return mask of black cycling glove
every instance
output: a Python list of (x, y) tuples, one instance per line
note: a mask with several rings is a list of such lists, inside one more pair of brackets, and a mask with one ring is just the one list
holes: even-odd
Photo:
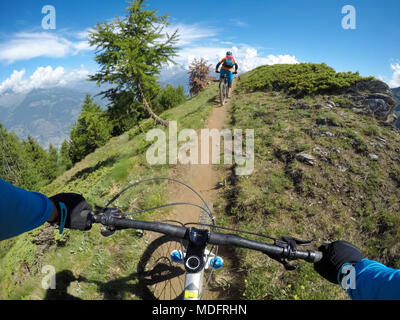
[(60, 233), (62, 233), (64, 227), (66, 228), (80, 230), (85, 231), (91, 229), (92, 223), (89, 212), (90, 214), (92, 207), (85, 200), (82, 195), (71, 193), (62, 193), (49, 198), (55, 205), (58, 211), (58, 219), (54, 222), (60, 226)]
[(330, 244), (326, 244), (319, 247), (319, 251), (323, 252), (323, 258), (318, 262), (314, 264), (314, 269), (323, 277), (329, 281), (335, 284), (340, 284), (340, 280), (339, 273), (342, 267), (346, 263), (356, 264), (363, 259), (363, 255), (360, 249), (354, 245), (345, 241), (337, 241)]

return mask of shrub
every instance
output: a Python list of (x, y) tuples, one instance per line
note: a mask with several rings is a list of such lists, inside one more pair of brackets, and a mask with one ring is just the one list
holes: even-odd
[(373, 78), (362, 78), (359, 73), (345, 72), (338, 73), (332, 68), (323, 63), (321, 64), (301, 63), (292, 65), (286, 64), (268, 65), (259, 67), (248, 73), (240, 83), (239, 90), (250, 91), (268, 90), (277, 91), (282, 91), (299, 98), (307, 95), (326, 94), (337, 94), (341, 93), (347, 88), (359, 81)]
[(189, 74), (189, 78), (190, 94), (195, 95), (199, 93), (201, 91), (207, 86), (208, 76), (210, 72), (211, 65), (207, 65), (207, 61), (202, 58), (203, 59), (197, 60), (199, 59), (194, 59), (193, 63), (189, 66), (190, 71)]

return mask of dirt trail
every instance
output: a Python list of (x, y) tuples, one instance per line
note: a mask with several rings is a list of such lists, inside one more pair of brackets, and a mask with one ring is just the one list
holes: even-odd
[[(209, 144), (209, 155), (210, 163), (205, 165), (201, 164), (190, 164), (186, 165), (178, 164), (172, 171), (171, 177), (179, 180), (189, 185), (201, 195), (204, 200), (212, 204), (217, 200), (218, 194), (218, 185), (221, 180), (220, 174), (213, 166), (211, 162), (212, 157), (211, 138)], [(194, 193), (184, 186), (175, 183), (169, 185), (168, 195), (169, 201), (186, 202), (190, 202), (198, 204), (202, 204), (200, 199)], [(218, 98), (209, 119), (207, 125), (204, 129), (212, 129), (223, 130), (227, 118), (227, 109), (230, 99), (221, 107)], [(200, 209), (189, 206), (176, 206), (168, 218), (184, 223), (193, 222), (199, 222)], [(219, 292), (207, 290), (203, 297), (203, 300), (217, 300), (219, 297)], [(199, 163), (201, 163), (200, 155), (201, 142), (199, 138)], [(198, 130), (198, 137), (202, 136)], [(234, 89), (236, 82), (234, 82), (233, 89)]]
[[(211, 162), (212, 156), (211, 139), (210, 137), (209, 150), (209, 155), (210, 163), (205, 165), (201, 164), (192, 164), (184, 165), (179, 163), (171, 169), (170, 177), (181, 181), (189, 185), (201, 195), (206, 202), (213, 204), (217, 200), (218, 194), (218, 185), (221, 180), (220, 174), (213, 166)], [(170, 182), (168, 185), (168, 202), (190, 202), (201, 205), (202, 203), (198, 196), (184, 186), (177, 183)], [(178, 221), (182, 223), (187, 223), (191, 222), (195, 223), (199, 221), (201, 209), (191, 206), (175, 206), (171, 212), (162, 219)], [(207, 125), (204, 129), (212, 129), (223, 130), (227, 118), (227, 106), (231, 100), (228, 99), (224, 106), (220, 106), (219, 100), (216, 99), (214, 107), (208, 121)], [(167, 287), (169, 292), (183, 292), (183, 287), (184, 275), (182, 273), (168, 280), (168, 284), (160, 283), (154, 286), (152, 290), (155, 296), (163, 297), (160, 292), (165, 291)], [(152, 259), (156, 264), (149, 263), (149, 267), (152, 268), (161, 261), (165, 264), (169, 265), (169, 269), (175, 267), (169, 261), (170, 248), (167, 243), (158, 248)], [(203, 297), (203, 300), (216, 300), (220, 297), (219, 290), (207, 290)], [(146, 236), (148, 242), (158, 242), (159, 235), (151, 233)], [(168, 275), (169, 271), (163, 272), (154, 272), (160, 277), (164, 274)], [(201, 163), (201, 152), (200, 154), (201, 142), (199, 138), (199, 163)], [(201, 137), (200, 130), (198, 130), (198, 137)], [(165, 299), (170, 300), (168, 294)], [(233, 89), (234, 89), (236, 82), (234, 82)], [(171, 297), (176, 295), (171, 294)]]
[[(186, 183), (198, 192), (208, 202), (214, 203), (217, 198), (218, 192), (217, 187), (222, 178), (211, 163), (212, 156), (211, 147), (211, 138), (210, 140), (209, 157), (210, 163), (205, 165), (201, 164), (194, 165), (190, 164), (186, 165), (178, 164), (172, 171), (171, 177), (177, 179)], [(227, 106), (230, 102), (229, 98), (223, 106), (220, 105), (219, 98), (217, 98), (207, 125), (204, 129), (213, 129), (222, 130), (227, 120)], [(169, 200), (181, 202), (193, 202), (197, 204), (201, 204), (200, 200), (195, 194), (185, 187), (178, 184), (171, 184), (168, 193)], [(176, 206), (173, 211), (170, 218), (184, 223), (191, 222), (197, 222), (199, 219), (200, 210), (193, 207), (186, 207)], [(236, 85), (236, 78), (233, 84), (232, 95)], [(200, 162), (200, 151), (201, 143), (199, 140), (199, 164)], [(200, 129), (197, 136), (200, 137)]]
[[(186, 165), (178, 164), (172, 171), (172, 177), (188, 184), (195, 190), (208, 202), (214, 203), (218, 192), (217, 188), (221, 178), (217, 171), (213, 167), (211, 163), (212, 156), (211, 151), (211, 139), (210, 141), (209, 156), (210, 164), (190, 164)], [(170, 201), (185, 202), (192, 202), (197, 204), (201, 204), (199, 198), (192, 192), (184, 186), (177, 184), (171, 184), (167, 194)], [(170, 218), (184, 223), (191, 222), (197, 222), (199, 219), (200, 209), (188, 206), (176, 206), (171, 214)], [(212, 129), (223, 130), (227, 116), (227, 102), (223, 107), (219, 106), (219, 100), (213, 109), (207, 125), (204, 129)], [(199, 140), (199, 163), (200, 161), (200, 151), (201, 143)], [(200, 131), (198, 131), (198, 137), (200, 137)]]

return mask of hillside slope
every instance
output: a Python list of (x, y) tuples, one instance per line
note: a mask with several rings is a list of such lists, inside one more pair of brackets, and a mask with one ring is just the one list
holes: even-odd
[[(238, 87), (231, 106), (232, 127), (254, 128), (256, 133), (255, 150), (255, 172), (249, 177), (232, 177), (232, 184), (225, 192), (227, 207), (226, 214), (230, 216), (232, 225), (277, 237), (290, 235), (301, 239), (312, 240), (318, 245), (340, 239), (349, 241), (361, 247), (366, 257), (380, 261), (392, 267), (400, 268), (400, 156), (400, 130), (359, 110), (348, 98), (350, 85), (337, 92), (311, 95), (307, 94), (297, 97), (284, 89), (277, 90), (261, 83), (259, 74), (269, 74), (270, 67), (262, 67), (241, 77)], [(245, 294), (248, 299), (327, 299), (348, 298), (343, 291), (320, 278), (307, 263), (298, 262), (293, 263), (300, 266), (299, 271), (285, 272), (281, 266), (267, 257), (249, 251), (240, 251), (244, 275), (247, 280)], [(370, 95), (375, 93), (367, 92), (359, 95)]]
[[(291, 236), (314, 241), (314, 249), (323, 243), (339, 239), (350, 241), (361, 247), (366, 257), (378, 260), (393, 267), (400, 267), (400, 203), (400, 133), (386, 120), (395, 107), (384, 85), (371, 78), (362, 78), (357, 74), (347, 73), (339, 74), (325, 65), (300, 65), (265, 66), (241, 76), (228, 109), (230, 121), (226, 128), (255, 129), (255, 170), (251, 175), (239, 177), (234, 174), (234, 166), (216, 166), (224, 175), (214, 207), (218, 224), (266, 234), (274, 237)], [(138, 280), (137, 265), (149, 242), (141, 233), (130, 231), (119, 232), (108, 238), (100, 237), (100, 227), (96, 226), (89, 232), (83, 233), (69, 230), (60, 238), (52, 228), (42, 228), (0, 244), (0, 299), (144, 299), (144, 290)], [(145, 134), (155, 123), (147, 120), (126, 134), (113, 139), (42, 190), (47, 196), (62, 192), (80, 192), (93, 204), (103, 205), (129, 183), (147, 177), (174, 176), (174, 166), (149, 166), (144, 155), (151, 143), (145, 142)], [(210, 284), (211, 289), (223, 290), (223, 299), (348, 299), (344, 291), (321, 278), (313, 269), (312, 265), (301, 261), (292, 263), (299, 267), (297, 271), (286, 272), (282, 265), (260, 253), (243, 250), (222, 250), (226, 263)], [(181, 106), (166, 112), (162, 117), (178, 121), (178, 128), (204, 128), (215, 104), (217, 85), (213, 85)], [(118, 200), (116, 205), (126, 212), (165, 203), (168, 194), (168, 186), (164, 184), (146, 184), (131, 190)], [(59, 290), (47, 291), (41, 288), (42, 268), (46, 265), (54, 266), (63, 285)], [(153, 220), (167, 216), (168, 211), (160, 211), (156, 214), (144, 214), (139, 218)]]
[[(0, 299), (68, 299), (74, 297), (81, 299), (137, 299), (143, 296), (143, 290), (138, 286), (137, 265), (148, 244), (141, 234), (133, 231), (122, 231), (109, 238), (103, 238), (100, 234), (100, 227), (95, 225), (89, 233), (67, 230), (60, 237), (55, 229), (46, 226), (7, 241), (0, 242)], [(63, 192), (73, 192), (80, 193), (93, 205), (104, 205), (128, 184), (141, 179), (158, 176), (168, 177), (170, 173), (167, 165), (159, 166), (150, 166), (146, 160), (146, 151), (151, 144), (145, 140), (146, 132), (155, 126), (153, 120), (145, 120), (137, 127), (119, 137), (111, 139), (104, 147), (98, 149), (41, 191), (48, 196)], [(212, 85), (207, 90), (178, 107), (165, 112), (162, 116), (169, 119), (178, 121), (178, 128), (189, 128), (198, 129), (204, 127), (212, 109), (218, 86)], [(162, 183), (147, 183), (132, 189), (121, 197), (114, 205), (127, 212), (162, 204), (167, 200), (167, 185)], [(57, 272), (56, 276), (58, 286), (58, 290), (44, 290), (40, 284), (44, 276), (41, 271), (45, 265), (52, 265)], [(143, 219), (154, 220), (168, 212), (160, 210), (155, 214), (150, 213), (139, 217)]]

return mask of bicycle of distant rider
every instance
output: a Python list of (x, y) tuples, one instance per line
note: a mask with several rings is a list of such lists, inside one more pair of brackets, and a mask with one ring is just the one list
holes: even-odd
[[(229, 88), (228, 77), (226, 73), (225, 73), (221, 75), (219, 85), (219, 92), (220, 102), (221, 106), (224, 106), (229, 96)], [(217, 73), (220, 73), (220, 71), (217, 71)], [(232, 74), (236, 74), (236, 71), (235, 73)]]

